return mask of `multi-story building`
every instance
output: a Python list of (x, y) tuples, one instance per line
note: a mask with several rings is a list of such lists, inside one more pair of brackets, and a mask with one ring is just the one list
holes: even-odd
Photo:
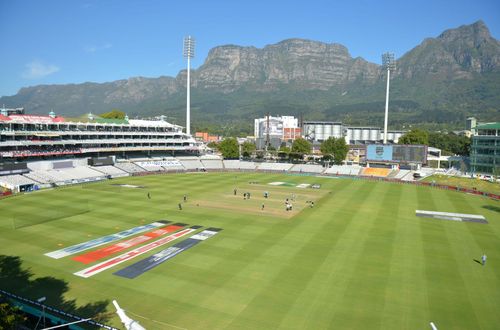
[(181, 153), (198, 153), (198, 145), (192, 136), (183, 133), (181, 126), (171, 124), (162, 119), (156, 120), (111, 119), (94, 118), (90, 113), (86, 120), (72, 120), (56, 116), (52, 112), (48, 116), (17, 113), (0, 114), (0, 158), (7, 160), (33, 160), (58, 157), (95, 157), (111, 155), (126, 157), (130, 155), (141, 154), (146, 156), (153, 155)]
[[(339, 122), (317, 121), (303, 121), (303, 136), (308, 140), (321, 142), (326, 140), (331, 137), (336, 138), (345, 138), (346, 142), (347, 143), (352, 145), (374, 143), (380, 143), (383, 139), (383, 133), (381, 128), (377, 127), (367, 127), (369, 126), (355, 127), (346, 126)], [(406, 132), (400, 131), (388, 131), (388, 141), (395, 143), (397, 143), (399, 138)]]
[(196, 132), (195, 135), (195, 139), (199, 141), (207, 143), (210, 142), (217, 142), (221, 140), (221, 137), (216, 135), (211, 135), (207, 132)]
[(261, 149), (265, 147), (266, 142), (278, 149), (282, 141), (293, 140), (301, 136), (301, 130), (298, 124), (298, 119), (292, 116), (279, 116), (281, 117), (265, 116), (267, 117), (255, 119), (254, 124), (254, 134), (256, 141), (257, 148)]
[(500, 122), (496, 122), (494, 123), (488, 123), (475, 126), (474, 130), (474, 134), (472, 137), (471, 152), (470, 156), (471, 160), (471, 168), (474, 173), (491, 174), (499, 175), (500, 171)]

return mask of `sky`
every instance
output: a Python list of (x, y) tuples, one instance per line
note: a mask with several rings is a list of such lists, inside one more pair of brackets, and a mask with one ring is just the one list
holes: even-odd
[(105, 82), (139, 76), (147, 77), (174, 76), (187, 65), (182, 55), (183, 38), (189, 34), (196, 39), (195, 57), (192, 61), (192, 69), (202, 65), (210, 49), (217, 46), (231, 44), (261, 48), (289, 38), (303, 38), (329, 43), (339, 43), (347, 47), (352, 57), (362, 57), (368, 61), (380, 64), (382, 52), (392, 51), (397, 59), (429, 37), (436, 37), (444, 30), (483, 20), (495, 38), (500, 40), (500, 0), (456, 0), (376, 1), (356, 0), (352, 1), (320, 0), (283, 1), (193, 0), (189, 1), (169, 0), (81, 0), (0, 0), (0, 96), (14, 95), (23, 87), (45, 84), (61, 84), (91, 82)]

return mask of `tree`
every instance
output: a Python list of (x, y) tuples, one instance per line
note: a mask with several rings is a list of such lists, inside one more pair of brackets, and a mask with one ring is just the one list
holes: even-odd
[(435, 147), (441, 149), (445, 155), (448, 154), (456, 154), (464, 156), (468, 156), (470, 152), (471, 139), (465, 136), (459, 136), (453, 133), (446, 134), (437, 132), (429, 132), (429, 146)]
[(17, 329), (19, 325), (22, 325), (26, 321), (26, 317), (21, 313), (17, 307), (13, 307), (6, 302), (0, 300), (0, 329)]
[(212, 149), (217, 149), (218, 151), (218, 144), (216, 142), (212, 141), (208, 143), (207, 146), (208, 147)]
[(335, 164), (340, 165), (345, 158), (349, 149), (345, 142), (345, 139), (339, 138), (330, 137), (321, 143), (320, 150), (322, 152), (324, 161), (329, 161), (333, 159)]
[(288, 153), (286, 154), (290, 153), (291, 150), (290, 147), (286, 146), (287, 145), (283, 145), (281, 146), (280, 147), (279, 152), (282, 153)]
[(256, 148), (255, 144), (249, 141), (245, 141), (242, 145), (242, 156), (245, 157), (251, 157), (251, 155), (255, 152)]
[(222, 154), (223, 158), (227, 159), (231, 159), (239, 158), (239, 145), (236, 139), (234, 138), (226, 138), (218, 144), (218, 149)]
[(124, 119), (125, 117), (125, 113), (117, 109), (113, 109), (109, 112), (103, 113), (99, 115), (101, 118), (110, 119)]
[(306, 154), (310, 153), (311, 149), (311, 143), (308, 141), (302, 138), (298, 138), (293, 141), (291, 152), (294, 153), (303, 155)]
[(338, 165), (341, 165), (342, 163), (346, 158), (349, 148), (347, 144), (346, 143), (344, 138), (335, 139), (333, 154), (334, 154), (334, 163)]
[(404, 135), (400, 137), (398, 143), (401, 144), (422, 145), (428, 145), (429, 143), (429, 138), (428, 133), (429, 132), (418, 129), (413, 129)]
[(291, 152), (290, 147), (286, 146), (286, 144), (282, 144), (279, 149), (278, 152), (278, 157), (283, 160), (289, 158), (290, 150)]
[(337, 140), (333, 137), (329, 137), (328, 139), (323, 141), (320, 146), (320, 150), (324, 158), (330, 156), (334, 154), (335, 144), (335, 140)]

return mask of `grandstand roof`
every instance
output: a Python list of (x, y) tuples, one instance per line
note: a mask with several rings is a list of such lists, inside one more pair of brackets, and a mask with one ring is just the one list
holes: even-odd
[(131, 125), (146, 126), (152, 126), (171, 127), (180, 127), (182, 126), (172, 124), (162, 120), (148, 120), (134, 119), (130, 119), (129, 122)]
[(128, 125), (129, 123), (130, 122), (124, 119), (115, 119), (103, 118), (97, 117), (97, 118), (90, 122), (94, 122), (102, 124), (113, 124)]
[(62, 117), (53, 117), (46, 115), (37, 115), (17, 114), (13, 114), (9, 116), (6, 116), (0, 115), (0, 121), (11, 121), (15, 123), (46, 123), (63, 122), (66, 120)]
[(491, 122), (493, 123), (488, 123), (479, 125), (475, 127), (476, 131), (478, 129), (500, 129), (500, 122)]

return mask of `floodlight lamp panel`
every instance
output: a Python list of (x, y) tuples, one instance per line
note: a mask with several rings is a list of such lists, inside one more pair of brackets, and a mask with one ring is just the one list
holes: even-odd
[(195, 43), (195, 39), (190, 36), (188, 36), (184, 38), (184, 45), (183, 54), (185, 58), (192, 58), (194, 57)]
[(395, 66), (396, 66), (394, 53), (387, 52), (387, 53), (382, 54), (382, 64), (385, 69), (390, 70), (395, 70)]

